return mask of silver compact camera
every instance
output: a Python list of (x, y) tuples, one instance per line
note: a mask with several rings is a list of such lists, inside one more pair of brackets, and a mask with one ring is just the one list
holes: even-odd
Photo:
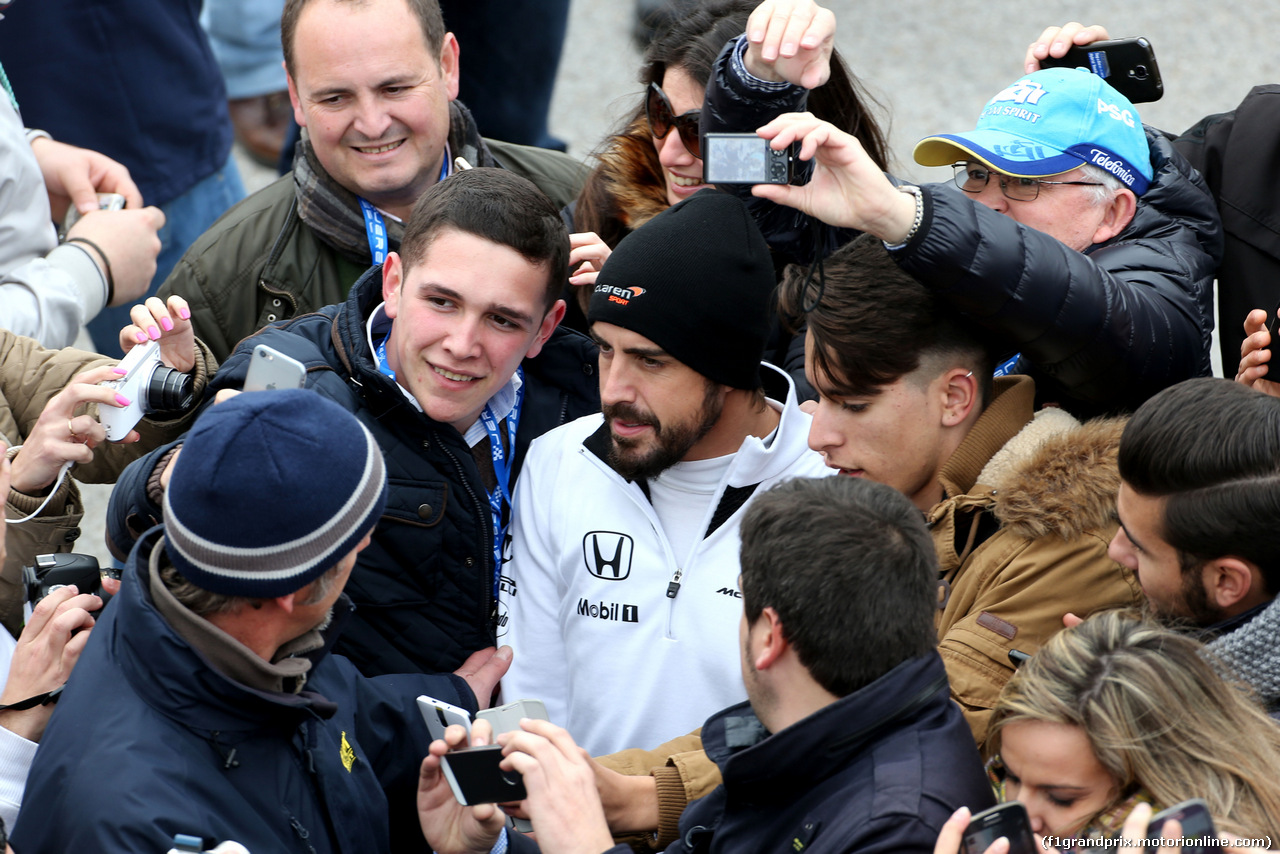
[(161, 364), (159, 343), (153, 341), (133, 348), (118, 366), (127, 372), (120, 379), (101, 382), (132, 402), (123, 408), (99, 405), (99, 420), (106, 430), (107, 440), (115, 442), (122, 441), (142, 417), (157, 412), (181, 412), (191, 404), (194, 383), (191, 375)]

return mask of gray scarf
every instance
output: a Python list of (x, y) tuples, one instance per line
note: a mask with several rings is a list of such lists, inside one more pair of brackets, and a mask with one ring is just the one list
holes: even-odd
[(1237, 676), (1253, 688), (1259, 699), (1270, 712), (1280, 710), (1280, 598), (1277, 598), (1246, 624), (1206, 644), (1207, 653), (1227, 665)]

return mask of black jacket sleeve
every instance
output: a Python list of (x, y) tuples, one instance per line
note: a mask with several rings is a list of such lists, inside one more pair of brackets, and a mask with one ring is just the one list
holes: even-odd
[(1020, 351), (1034, 369), (1041, 401), (1056, 401), (1080, 415), (1132, 410), (1161, 389), (1190, 377), (1208, 375), (1213, 278), (1222, 250), (1221, 226), (1213, 200), (1200, 177), (1163, 137), (1148, 130), (1155, 178), (1128, 227), (1114, 239), (1079, 253), (1047, 235), (982, 206), (945, 183), (926, 187), (926, 216), (912, 242), (893, 253), (903, 269), (989, 331), (999, 343)]

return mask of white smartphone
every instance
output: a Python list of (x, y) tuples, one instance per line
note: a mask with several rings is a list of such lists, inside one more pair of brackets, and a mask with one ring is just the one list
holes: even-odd
[[(549, 720), (544, 703), (536, 699), (519, 699), (500, 706), (478, 711), (475, 718), (487, 720), (492, 725), (494, 735), (519, 729), (520, 718), (528, 718), (542, 720)], [(529, 820), (510, 816), (509, 820), (513, 828), (523, 833), (528, 833), (533, 829)]]
[(543, 701), (535, 699), (519, 699), (500, 706), (478, 711), (474, 717), (478, 720), (488, 720), (492, 727), (494, 735), (519, 729), (520, 718), (528, 718), (547, 721), (549, 720)]
[(471, 716), (466, 710), (461, 708), (425, 695), (421, 695), (415, 698), (425, 723), (433, 740), (444, 739), (446, 727), (453, 724), (461, 725), (466, 729), (469, 737), (471, 728)]
[(306, 368), (302, 363), (266, 345), (256, 345), (250, 360), (243, 391), (254, 391), (278, 389), (303, 388), (305, 384)]

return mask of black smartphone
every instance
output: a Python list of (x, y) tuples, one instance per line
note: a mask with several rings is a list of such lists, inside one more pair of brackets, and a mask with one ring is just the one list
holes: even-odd
[(506, 771), (498, 767), (503, 758), (501, 746), (494, 744), (449, 751), (442, 758), (442, 769), (454, 795), (460, 804), (471, 805), (486, 803), (503, 803), (524, 800), (527, 796), (521, 775), (514, 771)]
[(1272, 311), (1267, 321), (1266, 326), (1270, 336), (1269, 348), (1273, 350), (1280, 349), (1280, 341), (1277, 340), (1277, 332), (1280, 327), (1280, 303)]
[(1146, 38), (1135, 37), (1100, 41), (1083, 46), (1072, 47), (1061, 59), (1051, 57), (1041, 60), (1041, 68), (1076, 67), (1085, 68), (1102, 77), (1114, 88), (1135, 104), (1160, 100), (1163, 94), (1163, 84), (1152, 46)]
[(704, 168), (703, 177), (706, 182), (712, 184), (788, 184), (791, 179), (792, 154), (789, 148), (778, 152), (772, 149), (768, 141), (752, 133), (708, 133), (703, 136), (702, 147)]
[[(1176, 820), (1181, 824), (1180, 840), (1182, 844), (1182, 854), (1203, 854), (1212, 847), (1216, 852), (1216, 833), (1207, 804), (1203, 799), (1196, 798), (1187, 800), (1154, 815), (1148, 825), (1146, 839), (1150, 840), (1162, 837), (1162, 828), (1167, 821)], [(1158, 846), (1147, 846), (1146, 851), (1150, 854), (1155, 854)]]
[(1038, 854), (1025, 807), (1014, 800), (988, 809), (973, 816), (964, 834), (961, 847), (962, 854), (982, 854), (991, 843), (1002, 836), (1008, 838), (1010, 845), (1009, 854)]

